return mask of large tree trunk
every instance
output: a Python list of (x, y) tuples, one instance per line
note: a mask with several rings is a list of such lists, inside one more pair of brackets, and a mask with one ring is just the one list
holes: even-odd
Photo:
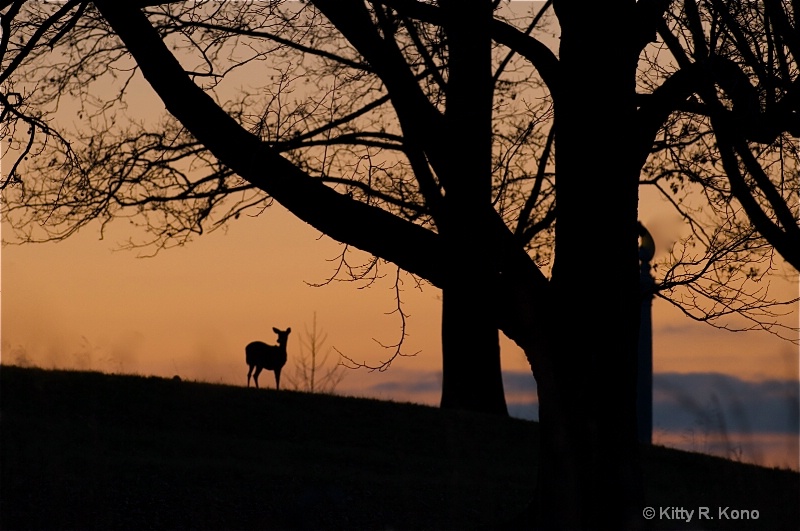
[(540, 396), (541, 443), (538, 506), (540, 522), (546, 527), (588, 528), (603, 527), (622, 529), (641, 521), (641, 501), (635, 407), (639, 303), (637, 234), (638, 168), (633, 166), (636, 56), (624, 25), (631, 17), (635, 1), (575, 5), (557, 1), (555, 7), (562, 29), (560, 50), (561, 76), (555, 100), (557, 224), (555, 258), (552, 279), (553, 322), (549, 353), (531, 353), (550, 357), (553, 381)]
[(444, 281), (442, 325), (443, 377), (441, 406), (507, 415), (501, 373), (498, 328), (494, 313), (497, 303), (497, 259), (488, 219), (478, 214), (491, 209), (491, 130), (492, 88), (490, 23), (492, 19), (492, 1), (486, 0), (471, 3), (469, 10), (464, 8), (463, 2), (450, 0), (440, 2), (445, 14), (445, 29), (448, 41), (449, 57), (445, 120), (450, 150), (450, 174), (446, 178), (445, 216), (439, 233), (443, 236), (447, 274)]
[(441, 408), (458, 409), (504, 415), (508, 414), (503, 387), (500, 360), (500, 353), (497, 329), (491, 322), (487, 322), (485, 312), (475, 312), (474, 306), (482, 303), (465, 289), (443, 289), (442, 333), (443, 369)]

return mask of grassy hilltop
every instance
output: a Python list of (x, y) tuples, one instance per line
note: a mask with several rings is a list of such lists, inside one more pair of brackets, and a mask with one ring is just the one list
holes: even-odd
[[(536, 468), (536, 423), (448, 411), (428, 407), (382, 401), (169, 380), (161, 378), (19, 368), (5, 365), (0, 368), (0, 529), (493, 529), (520, 513), (532, 495)], [(800, 529), (800, 473), (770, 469), (655, 446), (645, 452), (646, 498), (652, 507), (709, 507), (715, 520), (703, 520), (702, 529)], [(758, 520), (718, 520), (718, 508), (758, 510)], [(649, 523), (656, 529), (700, 529), (695, 518), (689, 525), (657, 517)]]

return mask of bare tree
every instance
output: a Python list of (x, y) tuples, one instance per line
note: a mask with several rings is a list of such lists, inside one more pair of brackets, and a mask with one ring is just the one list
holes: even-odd
[[(371, 268), (389, 262), (443, 290), (444, 405), (499, 411), (504, 409), (497, 340), (499, 329), (524, 349), (538, 384), (541, 430), (539, 485), (533, 516), (544, 527), (628, 527), (639, 523), (642, 498), (635, 425), (636, 357), (639, 309), (638, 194), (641, 185), (659, 186), (693, 230), (685, 248), (663, 267), (662, 294), (703, 320), (741, 311), (768, 325), (769, 316), (755, 314), (775, 303), (756, 284), (771, 265), (773, 248), (797, 268), (797, 155), (789, 140), (797, 125), (798, 89), (797, 2), (774, 0), (747, 2), (645, 0), (581, 5), (552, 0), (518, 16), (503, 2), (458, 3), (409, 0), (315, 0), (309, 3), (113, 2), (71, 0), (61, 5), (13, 0), (0, 3), (3, 34), (0, 38), (2, 123), (17, 155), (4, 182), (5, 218), (25, 241), (65, 238), (87, 223), (125, 218), (143, 225), (152, 239), (130, 243), (160, 250), (277, 202), (330, 237), (376, 256)], [(144, 78), (167, 108), (167, 118), (135, 117), (131, 86)], [(558, 23), (558, 54), (545, 44), (539, 23), (551, 6)], [(66, 105), (83, 126), (73, 131), (55, 118)], [(102, 99), (92, 86), (116, 90)], [(761, 259), (762, 271), (749, 271)]]
[(294, 371), (285, 376), (292, 387), (296, 389), (310, 392), (333, 393), (338, 385), (346, 375), (346, 369), (344, 365), (338, 362), (330, 364), (331, 348), (324, 349), (327, 338), (327, 333), (317, 327), (316, 313), (314, 313), (311, 328), (306, 328), (304, 336), (300, 338), (300, 354), (294, 357)]
[[(776, 253), (796, 270), (799, 264), (796, 252), (800, 239), (798, 223), (800, 119), (797, 109), (797, 38), (790, 30), (794, 12), (786, 2), (750, 2), (727, 6), (717, 1), (688, 1), (683, 9), (677, 4), (658, 25), (659, 40), (642, 63), (641, 85), (654, 89), (650, 99), (672, 108), (662, 125), (642, 174), (642, 184), (657, 189), (684, 219), (691, 232), (660, 265), (659, 295), (693, 318), (728, 329), (763, 329), (797, 342), (796, 328), (781, 326), (779, 317), (787, 312), (779, 306), (796, 305), (798, 299), (778, 301), (768, 295), (769, 276), (782, 271)], [(727, 317), (734, 313), (746, 317), (746, 324), (733, 327)]]

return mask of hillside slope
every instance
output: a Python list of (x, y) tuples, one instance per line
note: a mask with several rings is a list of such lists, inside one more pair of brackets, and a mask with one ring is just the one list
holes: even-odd
[[(0, 528), (5, 529), (447, 529), (494, 528), (519, 514), (532, 496), (536, 467), (536, 424), (391, 402), (140, 377), (1, 366), (0, 371)], [(735, 529), (799, 529), (800, 474), (769, 469), (663, 448), (653, 448), (645, 454), (646, 494), (651, 507), (709, 508), (715, 519), (702, 522), (702, 528)], [(719, 507), (740, 510), (758, 511), (758, 520), (719, 520)], [(661, 514), (649, 522), (657, 529), (699, 528), (696, 519), (687, 525)]]

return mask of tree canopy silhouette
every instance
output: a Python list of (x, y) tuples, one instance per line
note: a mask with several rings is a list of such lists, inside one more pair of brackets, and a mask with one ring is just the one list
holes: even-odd
[[(771, 297), (753, 283), (773, 268), (774, 251), (798, 269), (800, 232), (797, 221), (799, 107), (797, 2), (782, 0), (727, 3), (720, 0), (645, 0), (575, 6), (562, 0), (516, 6), (500, 1), (337, 0), (246, 2), (68, 1), (62, 4), (9, 0), (0, 3), (1, 123), (16, 155), (2, 183), (6, 219), (24, 242), (66, 238), (87, 223), (125, 218), (144, 226), (151, 239), (130, 244), (164, 249), (276, 202), (333, 239), (376, 256), (370, 268), (388, 262), (443, 289), (443, 406), (504, 411), (497, 330), (523, 347), (538, 385), (541, 429), (539, 484), (532, 514), (541, 525), (626, 527), (640, 523), (642, 502), (635, 429), (635, 378), (639, 310), (638, 201), (640, 186), (654, 186), (681, 213), (692, 233), (664, 264), (658, 292), (698, 319), (712, 320), (736, 311), (751, 318), (754, 326), (776, 330)], [(169, 114), (136, 116), (143, 102), (135, 86), (145, 79)]]

